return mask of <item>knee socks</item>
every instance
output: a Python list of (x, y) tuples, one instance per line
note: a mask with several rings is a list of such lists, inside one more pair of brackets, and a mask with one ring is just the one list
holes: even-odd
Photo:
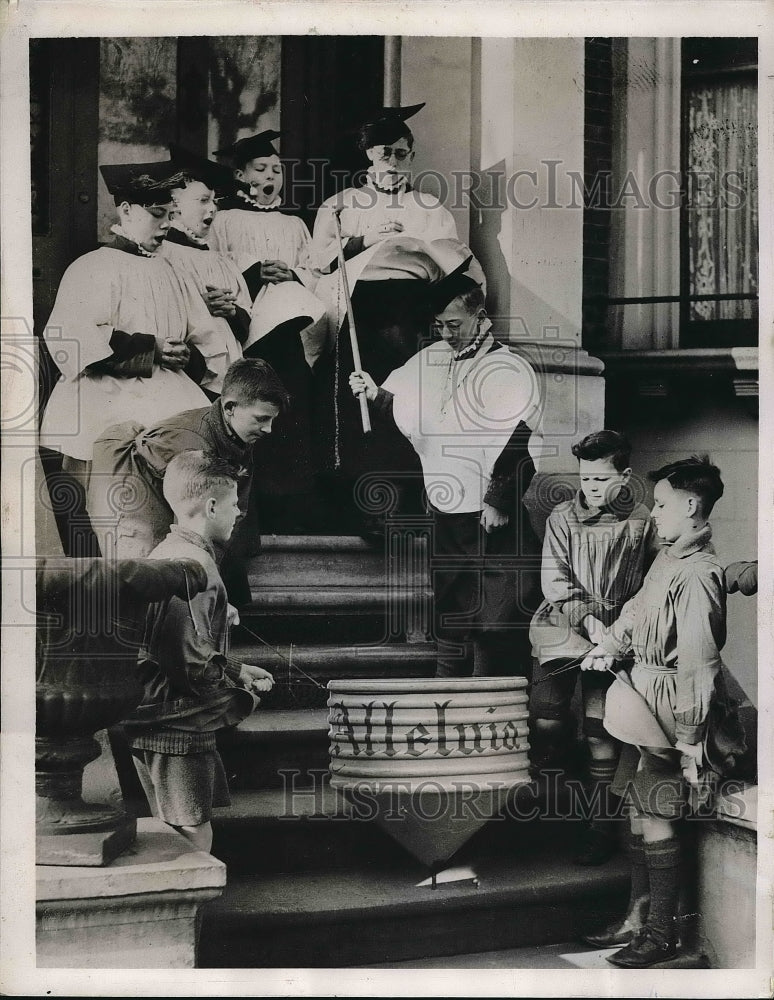
[(629, 904), (627, 910), (627, 918), (635, 915), (639, 917), (639, 922), (644, 924), (647, 916), (650, 884), (643, 839), (641, 835), (634, 834), (630, 832), (627, 847), (631, 868), (631, 883)]
[(671, 943), (676, 939), (679, 901), (680, 847), (676, 837), (666, 839), (644, 844), (650, 890), (650, 905), (647, 925), (658, 939)]

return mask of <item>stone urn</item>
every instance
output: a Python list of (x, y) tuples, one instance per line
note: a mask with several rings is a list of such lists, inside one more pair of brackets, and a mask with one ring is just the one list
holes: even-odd
[(449, 859), (482, 825), (500, 811), (515, 788), (528, 782), (527, 701), (526, 678), (469, 678), (338, 680), (329, 682), (330, 784), (346, 797), (355, 817), (372, 817), (419, 860), (433, 869)]
[(37, 863), (47, 865), (106, 865), (131, 844), (136, 836), (136, 821), (114, 806), (85, 803), (82, 797), (83, 768), (101, 752), (93, 733), (118, 722), (139, 703), (143, 695), (137, 665), (148, 605), (171, 598), (193, 596), (206, 586), (206, 572), (196, 561), (74, 559), (61, 557), (36, 559), (36, 833)]

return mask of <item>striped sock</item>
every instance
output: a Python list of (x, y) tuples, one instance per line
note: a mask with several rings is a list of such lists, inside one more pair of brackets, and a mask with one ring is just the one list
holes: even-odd
[(644, 843), (644, 851), (647, 865), (650, 890), (650, 906), (647, 924), (658, 939), (670, 943), (674, 942), (677, 935), (677, 924), (679, 901), (680, 847), (678, 839), (672, 837), (650, 843)]
[[(647, 900), (650, 890), (650, 885), (643, 838), (642, 836), (629, 832), (627, 848), (631, 869), (631, 879), (630, 898), (627, 913), (631, 914), (638, 908), (643, 907), (643, 901)], [(647, 913), (641, 913), (643, 923)]]

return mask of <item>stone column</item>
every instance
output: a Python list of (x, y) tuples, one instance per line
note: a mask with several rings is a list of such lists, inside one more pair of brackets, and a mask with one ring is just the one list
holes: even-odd
[(470, 245), (484, 266), (488, 280), (488, 304), (497, 335), (539, 365), (544, 393), (541, 450), (536, 456), (538, 472), (552, 475), (538, 477), (536, 504), (541, 521), (558, 499), (554, 484), (576, 470), (570, 444), (590, 431), (604, 426), (604, 397), (603, 364), (584, 350), (581, 343), (583, 249), (584, 92), (584, 39), (487, 38), (474, 40), (473, 75), (472, 168), (481, 178), (479, 196), (472, 199)]
[(554, 477), (576, 472), (569, 446), (586, 433), (604, 426), (603, 364), (583, 350), (581, 342), (583, 244), (584, 98), (584, 42), (582, 38), (410, 38), (402, 40), (401, 103), (425, 100), (428, 106), (416, 117), (417, 155), (414, 167), (440, 170), (450, 186), (447, 205), (454, 213), (461, 239), (466, 240), (484, 268), (488, 286), (488, 308), (498, 335), (538, 364), (544, 388), (543, 445), (536, 457), (539, 473), (549, 473), (547, 494), (540, 506), (555, 504)]
[(408, 122), (414, 133), (416, 141), (413, 172), (417, 188), (439, 197), (454, 217), (459, 237), (464, 243), (469, 241), (469, 200), (461, 194), (459, 178), (470, 171), (471, 74), (472, 42), (470, 38), (406, 36), (402, 39), (400, 102), (404, 106), (424, 101), (427, 106)]

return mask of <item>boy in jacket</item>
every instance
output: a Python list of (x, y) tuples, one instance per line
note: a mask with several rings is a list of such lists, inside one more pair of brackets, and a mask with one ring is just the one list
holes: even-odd
[[(629, 909), (622, 921), (583, 939), (596, 947), (624, 946), (607, 960), (624, 968), (646, 968), (673, 959), (677, 953), (681, 853), (675, 825), (715, 774), (720, 774), (744, 748), (743, 732), (734, 733), (734, 716), (724, 684), (720, 652), (726, 637), (726, 587), (723, 568), (712, 546), (709, 515), (724, 489), (719, 470), (705, 457), (672, 462), (649, 475), (655, 484), (653, 517), (664, 546), (648, 572), (641, 590), (625, 605), (619, 617), (582, 664), (583, 669), (603, 669), (609, 657), (622, 660), (629, 653), (634, 661), (608, 691), (604, 727), (626, 742), (614, 783), (614, 791), (627, 794), (632, 807), (632, 879)], [(661, 732), (645, 732), (615, 690), (624, 681), (642, 699)], [(737, 744), (721, 738), (736, 735)]]
[(237, 724), (259, 705), (256, 693), (272, 690), (273, 676), (260, 668), (228, 656), (228, 630), (234, 614), (215, 561), (215, 544), (227, 542), (239, 514), (236, 477), (230, 465), (201, 451), (184, 451), (170, 461), (164, 480), (164, 497), (177, 518), (166, 538), (149, 554), (151, 559), (195, 559), (207, 571), (207, 589), (186, 600), (177, 597), (149, 609), (140, 667), (145, 693), (141, 705), (125, 723), (135, 765), (153, 813), (180, 832), (199, 848), (208, 852), (212, 843), (211, 808), (230, 804), (226, 776), (216, 745), (216, 731)]

